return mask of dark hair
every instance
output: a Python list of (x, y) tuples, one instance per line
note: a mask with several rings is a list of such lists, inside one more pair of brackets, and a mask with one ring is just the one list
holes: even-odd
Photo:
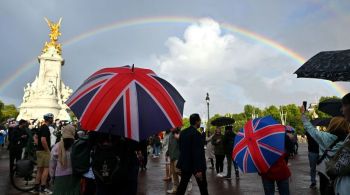
[(23, 125), (27, 123), (27, 121), (22, 119), (21, 119), (18, 124), (21, 125)]
[(350, 105), (350, 93), (346, 94), (342, 99), (342, 104), (345, 105)]
[(64, 138), (63, 141), (65, 150), (67, 150), (73, 145), (74, 141), (74, 139), (70, 138)]
[(190, 123), (191, 125), (195, 125), (197, 121), (200, 121), (200, 117), (199, 114), (195, 113), (196, 114), (192, 114), (190, 117)]
[(225, 130), (232, 130), (233, 128), (233, 126), (225, 126)]

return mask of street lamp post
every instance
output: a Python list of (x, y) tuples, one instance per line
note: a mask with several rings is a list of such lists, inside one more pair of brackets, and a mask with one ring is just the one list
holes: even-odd
[(207, 130), (209, 130), (209, 120), (210, 116), (209, 109), (210, 102), (209, 93), (207, 93), (206, 96), (205, 101), (206, 99), (207, 107), (207, 112), (208, 116), (207, 125)]

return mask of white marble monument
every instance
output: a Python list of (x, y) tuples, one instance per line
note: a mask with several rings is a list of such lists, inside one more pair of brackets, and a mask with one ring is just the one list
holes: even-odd
[(45, 18), (50, 28), (51, 33), (49, 34), (50, 42), (46, 42), (41, 55), (37, 57), (40, 65), (39, 74), (32, 83), (28, 83), (24, 90), (23, 101), (19, 108), (20, 112), (17, 118), (18, 120), (23, 119), (27, 120), (32, 119), (43, 119), (43, 115), (47, 113), (53, 113), (56, 119), (65, 120), (71, 120), (71, 119), (68, 113), (68, 108), (65, 102), (73, 92), (69, 87), (65, 85), (61, 79), (61, 69), (64, 64), (64, 60), (61, 55), (61, 45), (57, 43), (58, 37), (61, 35), (60, 30), (61, 18), (58, 23), (53, 23)]

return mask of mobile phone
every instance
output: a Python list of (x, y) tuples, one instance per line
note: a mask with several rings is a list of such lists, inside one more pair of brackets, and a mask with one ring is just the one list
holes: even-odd
[(303, 101), (304, 110), (306, 111), (307, 109), (307, 101)]

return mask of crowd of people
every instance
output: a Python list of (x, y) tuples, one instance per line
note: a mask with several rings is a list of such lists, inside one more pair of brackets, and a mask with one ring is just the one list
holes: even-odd
[[(0, 129), (0, 147), (8, 146), (10, 161), (10, 175), (15, 170), (16, 162), (22, 159), (31, 159), (36, 162), (37, 171), (33, 193), (50, 194), (84, 194), (88, 195), (131, 194), (137, 194), (137, 182), (139, 170), (146, 171), (149, 158), (159, 158), (162, 153), (165, 157), (165, 174), (164, 181), (171, 182), (171, 189), (166, 190), (168, 194), (175, 194), (182, 195), (192, 189), (192, 177), (196, 180), (201, 194), (208, 194), (206, 174), (207, 170), (207, 165), (217, 173), (217, 177), (227, 180), (232, 179), (232, 167), (234, 167), (235, 177), (239, 181), (240, 172), (237, 164), (232, 158), (235, 136), (232, 126), (217, 127), (214, 133), (206, 132), (201, 127), (201, 120), (199, 114), (191, 114), (190, 119), (190, 127), (184, 129), (174, 128), (138, 142), (121, 137), (106, 133), (90, 132), (79, 130), (79, 126), (66, 121), (55, 120), (51, 113), (44, 115), (44, 121), (40, 122), (35, 120), (28, 121), (22, 120), (17, 122), (13, 119), (8, 120), (6, 126)], [(308, 154), (310, 169), (310, 188), (317, 189), (316, 175), (319, 174), (319, 188), (322, 195), (345, 195), (350, 193), (350, 140), (349, 136), (350, 128), (350, 93), (342, 98), (342, 111), (344, 116), (333, 117), (326, 131), (320, 131), (310, 123), (305, 107), (301, 107), (302, 118), (308, 143)], [(289, 183), (291, 173), (287, 161), (298, 153), (298, 146), (295, 132), (286, 131), (285, 138), (285, 152), (265, 173), (260, 173), (265, 195), (275, 194), (276, 185), (280, 194), (285, 195), (290, 194)]]

